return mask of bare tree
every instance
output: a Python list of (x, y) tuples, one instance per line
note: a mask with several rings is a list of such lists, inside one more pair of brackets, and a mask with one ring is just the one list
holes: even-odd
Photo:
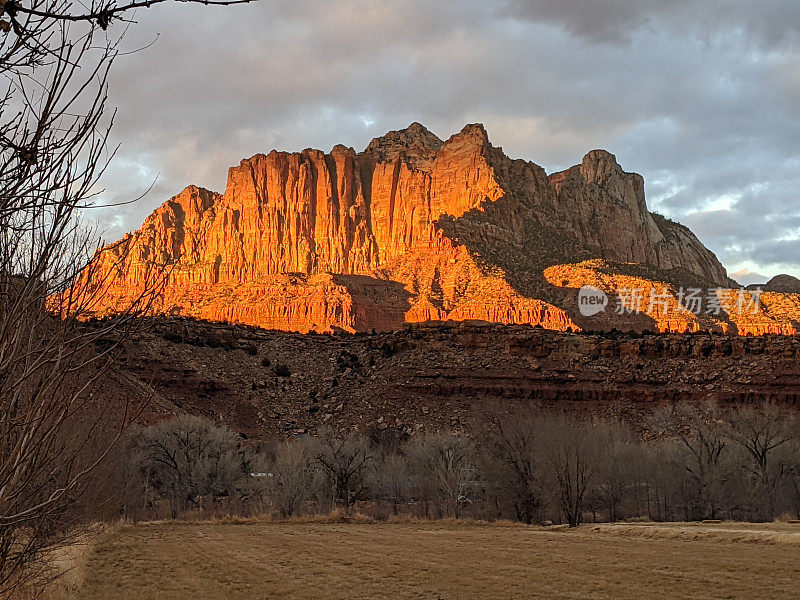
[(767, 472), (771, 455), (775, 450), (788, 443), (795, 437), (797, 424), (794, 416), (773, 403), (762, 402), (756, 405), (740, 406), (730, 411), (728, 416), (729, 430), (728, 434), (732, 441), (746, 450), (753, 459), (756, 472), (759, 476), (765, 476)]
[(694, 505), (691, 512), (695, 517), (716, 519), (718, 515), (722, 494), (722, 489), (728, 474), (728, 466), (725, 461), (728, 450), (719, 408), (714, 403), (700, 407), (683, 403), (659, 409), (653, 414), (653, 423), (657, 428), (679, 440), (686, 459), (683, 465), (690, 478), (691, 494), (686, 500)]
[[(132, 10), (165, 0), (117, 4), (110, 0), (75, 2), (71, 0), (0, 0), (0, 72), (6, 87), (0, 94), (0, 595), (8, 595), (21, 580), (33, 559), (64, 538), (68, 526), (60, 516), (85, 484), (88, 475), (108, 451), (108, 447), (89, 449), (98, 428), (108, 426), (101, 405), (92, 395), (116, 355), (119, 343), (130, 331), (136, 314), (146, 308), (153, 285), (142, 285), (142, 294), (116, 318), (89, 327), (81, 322), (96, 304), (103, 286), (73, 285), (99, 245), (96, 236), (80, 224), (80, 214), (95, 198), (100, 177), (114, 153), (106, 144), (113, 117), (107, 110), (107, 77)], [(116, 425), (120, 432), (131, 415), (124, 410)], [(157, 272), (143, 274), (146, 281), (158, 282), (162, 277)]]
[(773, 403), (764, 402), (754, 405), (740, 406), (731, 410), (727, 416), (728, 428), (728, 438), (746, 452), (751, 461), (748, 471), (753, 484), (752, 495), (763, 502), (768, 515), (773, 515), (775, 511), (776, 494), (782, 478), (781, 466), (777, 460), (781, 448), (792, 441), (796, 434), (796, 420), (794, 416)]
[(545, 500), (546, 476), (544, 454), (544, 435), (547, 428), (546, 418), (540, 415), (514, 415), (495, 416), (492, 420), (493, 426), (488, 439), (488, 444), (497, 462), (497, 471), (493, 474), (500, 487), (510, 498), (517, 519), (529, 524), (540, 519)]
[(784, 485), (785, 498), (784, 500), (787, 510), (791, 512), (796, 518), (800, 518), (800, 435), (789, 444), (781, 448), (780, 455), (778, 459), (779, 469)]
[(275, 448), (275, 455), (272, 461), (263, 461), (265, 471), (256, 466), (252, 467), (260, 471), (257, 475), (263, 479), (264, 490), (270, 501), (284, 519), (289, 518), (299, 513), (313, 492), (316, 485), (314, 470), (312, 466), (313, 457), (308, 444), (302, 440), (280, 442)]
[(581, 426), (565, 416), (561, 416), (552, 420), (549, 424), (545, 454), (556, 486), (558, 500), (561, 511), (571, 528), (581, 524), (585, 505), (587, 492), (596, 472), (598, 461), (598, 454), (601, 450), (594, 431), (590, 428)]
[(331, 434), (326, 434), (321, 437), (315, 459), (319, 469), (324, 473), (333, 491), (335, 499), (341, 501), (345, 514), (349, 514), (351, 506), (361, 497), (367, 488), (368, 478), (368, 470), (373, 464), (374, 457), (367, 439), (362, 436), (354, 434), (338, 437)]
[(645, 514), (653, 521), (668, 521), (675, 520), (678, 513), (678, 482), (684, 475), (684, 470), (681, 463), (684, 455), (682, 448), (677, 450), (675, 440), (664, 440), (640, 445), (640, 453), (633, 466), (635, 479), (641, 484), (641, 497), (636, 496), (637, 488), (634, 488), (635, 498), (638, 503), (637, 508), (645, 507), (639, 514)]
[(230, 496), (245, 476), (245, 457), (236, 433), (201, 417), (182, 415), (136, 431), (137, 451), (134, 455), (134, 461), (149, 486), (170, 502), (173, 519), (189, 504), (202, 496)]
[(475, 447), (472, 441), (464, 436), (452, 434), (429, 434), (412, 448), (411, 460), (415, 474), (434, 489), (441, 507), (457, 518), (461, 517), (463, 507), (472, 501), (471, 495), (472, 489), (476, 482), (477, 472), (475, 458)]
[(595, 433), (598, 437), (597, 443), (600, 450), (598, 457), (598, 466), (595, 483), (598, 498), (610, 521), (616, 521), (622, 518), (621, 510), (624, 502), (636, 485), (634, 470), (636, 462), (636, 447), (631, 438), (630, 430), (626, 427), (619, 423), (599, 423), (595, 429)]
[(389, 453), (378, 456), (373, 473), (373, 486), (375, 495), (380, 499), (390, 503), (394, 516), (399, 513), (400, 506), (406, 499), (410, 486), (410, 475), (406, 456), (399, 453)]

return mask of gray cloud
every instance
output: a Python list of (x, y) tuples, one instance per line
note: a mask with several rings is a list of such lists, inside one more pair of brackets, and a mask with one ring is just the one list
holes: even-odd
[(97, 212), (110, 239), (138, 226), (146, 213), (190, 183), (223, 191), (227, 167), (243, 157), (275, 148), (290, 150), (346, 144), (361, 150), (373, 137), (420, 120), (444, 138), (474, 120), (485, 123), (493, 142), (512, 156), (534, 160), (551, 171), (576, 164), (587, 150), (602, 146), (614, 152), (625, 168), (644, 174), (650, 207), (689, 225), (732, 271), (746, 270), (769, 275), (785, 270), (800, 272), (800, 256), (794, 239), (800, 236), (800, 49), (796, 32), (800, 8), (795, 2), (653, 0), (497, 1), (462, 0), (455, 2), (353, 0), (334, 2), (266, 2), (221, 9), (178, 4), (141, 11), (125, 43), (131, 50), (157, 40), (149, 49), (121, 58), (112, 77), (112, 100), (120, 107), (114, 136), (123, 146), (105, 181), (105, 202), (134, 197), (158, 178), (155, 188), (141, 203)]
[(572, 34), (602, 43), (628, 43), (639, 31), (662, 32), (672, 35), (689, 30), (709, 42), (716, 41), (718, 37), (726, 38), (733, 32), (741, 35), (743, 40), (757, 43), (766, 48), (798, 42), (797, 22), (800, 17), (800, 7), (792, 0), (766, 0), (759, 2), (743, 0), (507, 0), (500, 10), (511, 16), (539, 22), (558, 24)]

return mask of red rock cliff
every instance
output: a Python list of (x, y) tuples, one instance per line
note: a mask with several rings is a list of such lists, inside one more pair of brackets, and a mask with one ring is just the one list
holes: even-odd
[(690, 279), (725, 287), (732, 285), (723, 267), (689, 230), (647, 211), (642, 177), (623, 171), (612, 154), (595, 149), (578, 166), (549, 176), (537, 164), (509, 158), (490, 144), (483, 125), (470, 125), (444, 142), (417, 123), (372, 141), (362, 154), (340, 145), (327, 154), (311, 148), (298, 153), (277, 152), (255, 155), (230, 169), (224, 195), (191, 186), (153, 212), (138, 231), (99, 252), (80, 284), (101, 292), (93, 312), (100, 314), (122, 310), (161, 274), (167, 281), (150, 310), (296, 331), (391, 329), (408, 322), (448, 319), (540, 324), (551, 329), (578, 328), (571, 291), (545, 274), (547, 268), (593, 259), (645, 264), (672, 278), (687, 273)]

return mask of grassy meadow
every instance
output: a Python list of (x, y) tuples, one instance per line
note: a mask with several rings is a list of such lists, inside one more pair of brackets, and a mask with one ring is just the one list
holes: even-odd
[(417, 598), (421, 599), (516, 598), (568, 599), (589, 598), (727, 599), (796, 598), (800, 585), (800, 525), (696, 524), (660, 524), (584, 525), (576, 529), (529, 527), (514, 524), (422, 523), (288, 523), (253, 521), (239, 523), (211, 522), (192, 523), (166, 522), (125, 525), (99, 534), (80, 569), (82, 584), (67, 596), (86, 600), (139, 599), (290, 599)]

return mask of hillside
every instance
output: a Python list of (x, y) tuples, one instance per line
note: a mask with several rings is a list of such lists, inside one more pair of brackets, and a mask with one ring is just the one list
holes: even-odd
[(624, 419), (640, 430), (648, 430), (647, 417), (655, 407), (679, 401), (728, 403), (766, 401), (795, 406), (800, 399), (800, 338), (775, 336), (751, 337), (712, 335), (675, 335), (571, 334), (520, 325), (487, 325), (473, 322), (422, 324), (387, 333), (364, 334), (310, 335), (171, 319), (155, 323), (129, 341), (117, 367), (108, 398), (149, 399), (148, 420), (186, 412), (201, 414), (256, 439), (318, 432), (322, 429), (369, 431), (378, 435), (403, 436), (440, 430), (480, 431), (494, 411), (524, 407), (553, 406), (582, 414)]

